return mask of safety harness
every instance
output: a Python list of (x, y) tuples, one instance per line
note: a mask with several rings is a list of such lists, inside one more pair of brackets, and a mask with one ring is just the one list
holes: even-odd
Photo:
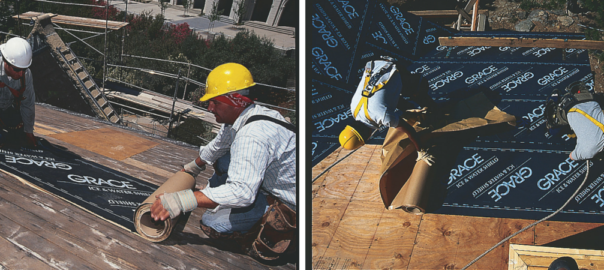
[[(371, 61), (367, 63), (365, 69), (364, 80), (364, 84), (362, 92), (362, 96), (358, 104), (353, 113), (354, 117), (356, 118), (361, 109), (364, 108), (364, 112), (365, 116), (369, 121), (373, 121), (369, 115), (368, 108), (368, 103), (369, 99), (377, 92), (383, 88), (395, 72), (397, 72), (396, 65), (390, 61), (386, 61), (386, 64), (383, 66), (374, 70), (375, 65), (375, 61)], [(389, 76), (384, 76), (384, 75), (389, 73)], [(384, 58), (388, 60), (390, 59)]]
[(20, 107), (21, 101), (25, 99), (22, 94), (25, 92), (26, 85), (25, 84), (25, 76), (20, 77), (20, 83), (21, 87), (18, 91), (10, 87), (4, 83), (5, 82), (0, 81), (0, 88), (7, 87), (10, 91), (14, 97), (14, 101), (13, 102), (14, 106), (18, 109)]

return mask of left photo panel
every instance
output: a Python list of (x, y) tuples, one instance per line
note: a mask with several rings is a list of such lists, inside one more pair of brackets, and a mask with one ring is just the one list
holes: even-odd
[(298, 48), (299, 4), (297, 0), (256, 1), (248, 0), (41, 0), (37, 1), (0, 1), (0, 186), (0, 241), (3, 247), (0, 266), (10, 269), (270, 269), (296, 269), (300, 267), (299, 228), (300, 183), (299, 138)]

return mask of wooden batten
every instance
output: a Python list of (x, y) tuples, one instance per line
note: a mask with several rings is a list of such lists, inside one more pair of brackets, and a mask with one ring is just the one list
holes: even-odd
[[(410, 13), (414, 15), (426, 18), (444, 18), (457, 17), (459, 14), (458, 10), (423, 10), (421, 11), (407, 11)], [(478, 10), (477, 14), (485, 14), (489, 11), (485, 9)], [(474, 13), (470, 10), (468, 15), (470, 15)]]
[(571, 257), (575, 259), (580, 269), (600, 269), (604, 268), (604, 251), (598, 250), (574, 249), (538, 246), (526, 245), (510, 244), (509, 251), (509, 260), (508, 269), (511, 270), (534, 269), (548, 269), (549, 265), (556, 259), (562, 257)]
[(440, 37), (439, 40), (441, 46), (483, 46), (506, 47), (526, 47), (549, 48), (566, 48), (583, 49), (604, 50), (604, 41), (582, 40), (552, 39), (524, 38), (517, 38), (507, 37), (503, 38), (487, 37)]
[[(84, 26), (94, 28), (103, 29), (107, 26), (108, 30), (118, 30), (130, 24), (126, 22), (109, 21), (98, 19), (79, 17), (61, 15), (51, 14), (52, 18), (51, 20), (53, 23), (60, 24), (80, 26)], [(36, 12), (31, 11), (21, 14), (12, 16), (12, 18), (17, 19), (29, 21), (35, 18), (44, 14), (40, 12)]]

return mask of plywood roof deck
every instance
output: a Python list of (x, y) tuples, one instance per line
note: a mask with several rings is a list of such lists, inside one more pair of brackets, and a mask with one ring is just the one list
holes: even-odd
[[(165, 242), (152, 244), (134, 234), (97, 217), (63, 200), (23, 184), (9, 175), (0, 173), (0, 258), (0, 267), (10, 269), (268, 269), (295, 269), (293, 264), (270, 266), (261, 263), (247, 256), (233, 251), (232, 243), (208, 239), (199, 228), (199, 221), (204, 210), (198, 209), (194, 211), (183, 232), (174, 235)], [(36, 105), (35, 135), (57, 146), (61, 146), (87, 160), (109, 167), (145, 181), (160, 185), (173, 173), (181, 169), (180, 165), (196, 157), (198, 149), (114, 126), (85, 117), (69, 114), (46, 106)], [(123, 138), (129, 140), (134, 137), (151, 142), (131, 149), (130, 155), (113, 156), (93, 145), (82, 148), (61, 140), (68, 134), (82, 134), (82, 141), (94, 131), (120, 133), (116, 140)], [(209, 166), (197, 179), (198, 187), (205, 185), (205, 181), (213, 172)]]
[[(366, 145), (341, 162), (314, 182), (312, 188), (312, 269), (460, 269), (495, 244), (534, 221), (530, 220), (427, 214), (420, 216), (406, 213), (401, 210), (386, 210), (381, 200), (379, 192), (379, 174), (381, 145)], [(591, 223), (554, 222), (545, 221), (513, 238), (497, 248), (468, 269), (508, 269), (509, 251), (509, 244), (535, 245), (540, 246), (599, 227), (604, 224)], [(311, 172), (313, 178), (350, 151), (340, 148), (314, 167)]]

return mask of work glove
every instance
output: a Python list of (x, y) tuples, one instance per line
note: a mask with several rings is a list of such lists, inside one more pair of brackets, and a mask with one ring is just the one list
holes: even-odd
[(189, 174), (194, 177), (194, 178), (198, 176), (201, 171), (205, 170), (206, 166), (205, 164), (202, 166), (201, 167), (197, 165), (197, 164), (194, 159), (192, 162), (188, 163), (183, 166), (183, 171)]
[(37, 147), (36, 139), (34, 135), (31, 133), (25, 133), (25, 137), (27, 146), (32, 147)]
[(418, 156), (416, 160), (417, 162), (422, 161), (426, 162), (429, 166), (432, 166), (434, 163), (433, 159), (435, 158), (431, 155), (427, 153), (428, 152), (424, 150), (420, 150), (419, 152), (418, 150)]
[(162, 205), (169, 213), (171, 219), (174, 219), (182, 213), (190, 212), (196, 209), (198, 205), (194, 194), (191, 189), (188, 189), (177, 192), (171, 193), (165, 193), (159, 197), (161, 201)]

